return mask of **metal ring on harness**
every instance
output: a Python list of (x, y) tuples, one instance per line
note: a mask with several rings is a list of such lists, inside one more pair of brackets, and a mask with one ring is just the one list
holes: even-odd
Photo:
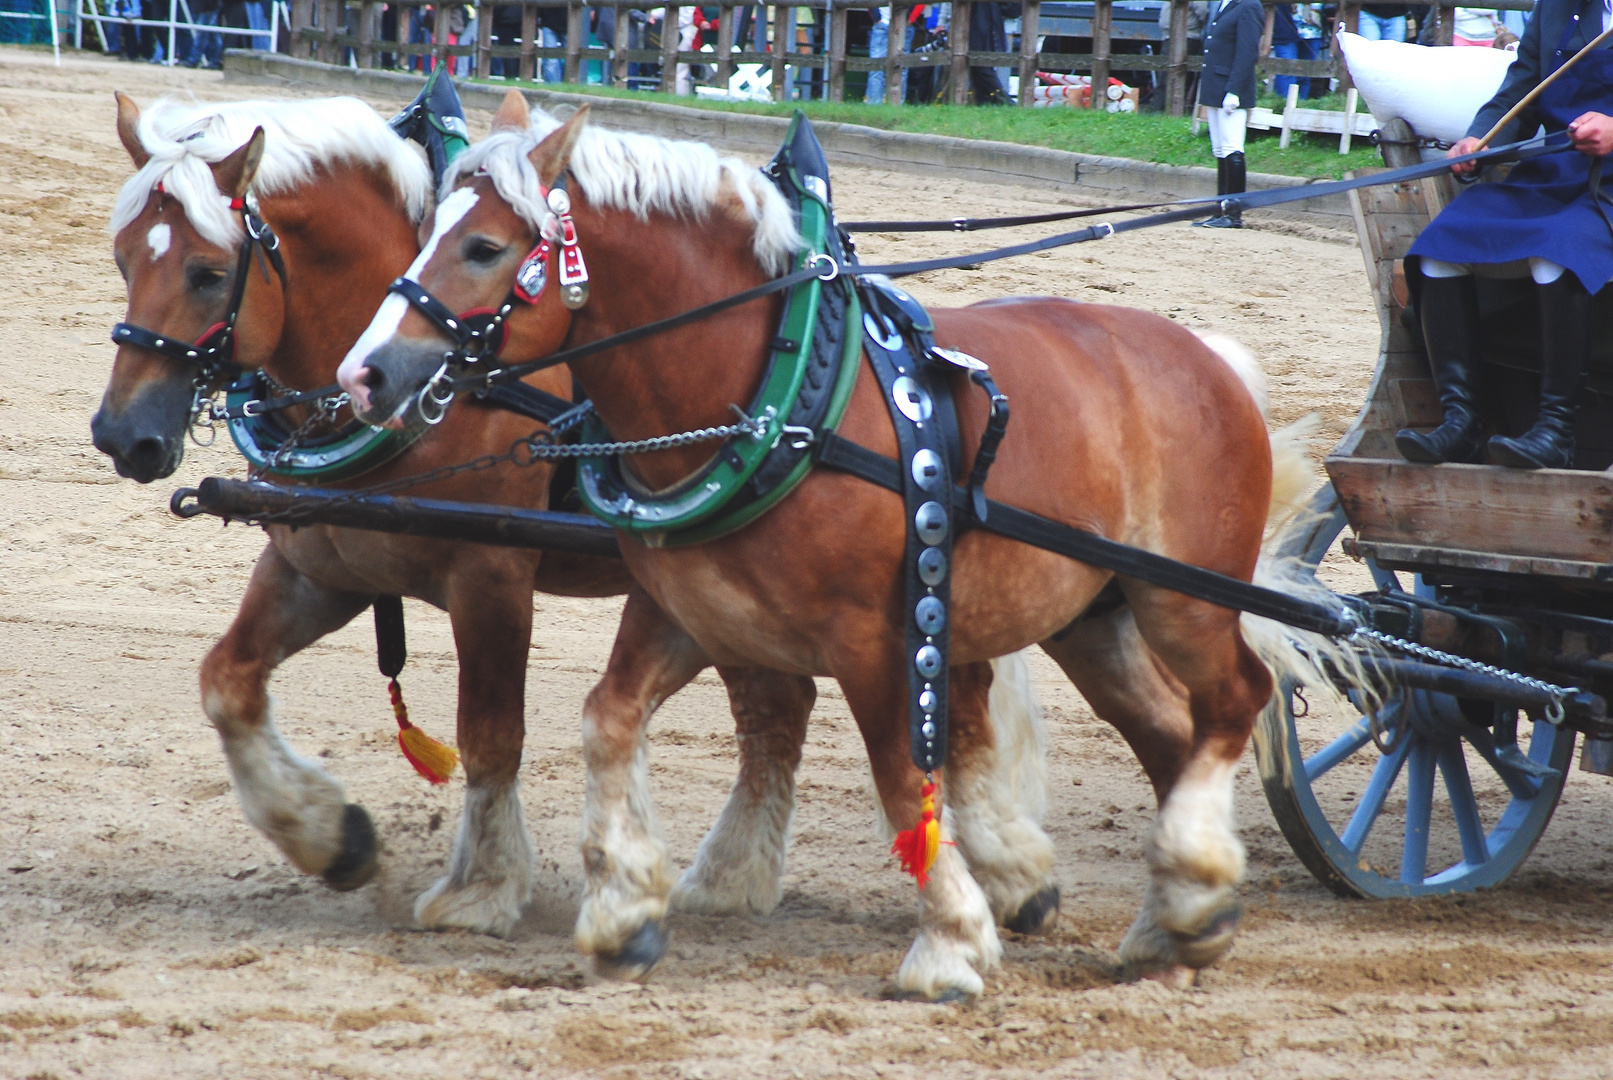
[(430, 426), (435, 426), (441, 422), (454, 399), (455, 395), (449, 375), (449, 362), (445, 361), (422, 389), (416, 401), (416, 408), (423, 421)]
[(829, 271), (825, 274), (818, 274), (819, 281), (832, 282), (839, 277), (841, 269), (837, 261), (830, 255), (826, 253), (817, 253), (807, 263), (808, 268), (816, 267), (821, 259), (829, 264)]

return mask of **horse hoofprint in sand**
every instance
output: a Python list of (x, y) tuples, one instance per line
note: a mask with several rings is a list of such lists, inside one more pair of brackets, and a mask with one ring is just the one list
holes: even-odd
[[(1028, 909), (1051, 884), (1040, 877), (1047, 851), (1030, 809), (1002, 793), (1014, 746), (988, 717), (989, 659), (1040, 643), (1136, 751), (1162, 807), (1148, 850), (1150, 884), (1123, 952), (1133, 973), (1180, 984), (1229, 948), (1238, 913), (1232, 890), (1243, 869), (1227, 802), (1231, 774), (1274, 683), (1265, 659), (1302, 663), (1298, 650), (1241, 628), (1238, 613), (1132, 579), (1118, 579), (1120, 603), (1082, 617), (1114, 575), (980, 530), (963, 532), (953, 549), (950, 750), (942, 786), (944, 844), (922, 895), (919, 933), (896, 978), (903, 989), (929, 998), (976, 993), (999, 955), (991, 910)], [(990, 475), (988, 494), (1002, 502), (1245, 581), (1256, 574), (1274, 489), (1291, 495), (1292, 481), (1273, 482), (1273, 456), (1252, 376), (1167, 319), (1129, 309), (1020, 298), (934, 312), (936, 343), (983, 359), (1013, 404), (1014, 422)], [(906, 520), (889, 492), (846, 474), (819, 468), (769, 511), (738, 530), (698, 544), (654, 546), (623, 539), (624, 557), (653, 599), (712, 660), (836, 677), (862, 732), (885, 815), (904, 830), (918, 820), (922, 776), (909, 761), (897, 577)], [(586, 343), (735, 294), (774, 276), (755, 250), (769, 213), (749, 211), (730, 192), (755, 184), (755, 173), (709, 191), (678, 190), (648, 211), (622, 204), (621, 193), (662, 184), (667, 163), (696, 154), (687, 144), (636, 142), (634, 156), (604, 154), (623, 137), (536, 115), (530, 133), (472, 148), (452, 183), (480, 196), (420, 275), (420, 283), (453, 311), (480, 309), (500, 302), (537, 223), (519, 208), (578, 161), (611, 161), (607, 177), (572, 168), (571, 209), (592, 277), (588, 304), (556, 318), (569, 346)], [(646, 438), (732, 421), (730, 403), (751, 400), (769, 355), (781, 302), (753, 303), (575, 363), (573, 372), (614, 439)], [(578, 940), (607, 954), (655, 935), (661, 886), (653, 823), (641, 813), (634, 777), (645, 717), (592, 701), (586, 728), (590, 799), (584, 848), (589, 877)], [(367, 358), (382, 387), (367, 398), (368, 415), (388, 416), (439, 370), (444, 338), (414, 312)], [(890, 458), (896, 441), (882, 391), (862, 369), (837, 434)], [(666, 490), (702, 468), (711, 450), (700, 445), (631, 456), (632, 482), (648, 493)], [(981, 395), (956, 392), (965, 456), (979, 443), (987, 418)], [(500, 275), (466, 264), (466, 243), (507, 252)], [(545, 354), (506, 347), (506, 363)]]

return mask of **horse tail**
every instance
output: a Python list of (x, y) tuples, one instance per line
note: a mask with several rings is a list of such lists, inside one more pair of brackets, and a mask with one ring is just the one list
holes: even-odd
[[(1313, 412), (1269, 435), (1272, 464), (1272, 488), (1267, 521), (1268, 538), (1261, 551), (1253, 577), (1254, 584), (1330, 606), (1338, 603), (1331, 590), (1316, 580), (1313, 568), (1304, 566), (1298, 557), (1280, 555), (1281, 539), (1293, 529), (1305, 525), (1299, 518), (1317, 482), (1308, 452), (1320, 429), (1320, 416)], [(1307, 685), (1336, 696), (1339, 681), (1362, 693), (1374, 708), (1382, 690), (1367, 676), (1359, 650), (1334, 639), (1246, 613), (1240, 618), (1244, 639), (1272, 672), (1279, 694), (1284, 683)], [(1270, 401), (1265, 375), (1256, 357), (1239, 342), (1223, 333), (1194, 331), (1201, 341), (1233, 369), (1250, 393), (1263, 418), (1268, 418)]]

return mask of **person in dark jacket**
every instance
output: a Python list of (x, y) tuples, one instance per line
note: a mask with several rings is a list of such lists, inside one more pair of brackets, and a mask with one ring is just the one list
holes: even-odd
[[(1226, 0), (1212, 7), (1203, 42), (1204, 57), (1198, 102), (1209, 109), (1209, 126), (1213, 152), (1217, 160), (1217, 195), (1239, 194), (1246, 190), (1245, 139), (1249, 109), (1255, 106), (1257, 89), (1256, 72), (1259, 44), (1264, 28), (1264, 12), (1260, 0)], [(1242, 228), (1240, 210), (1215, 216), (1194, 224), (1217, 228)]]
[[(1443, 423), (1430, 433), (1405, 428), (1396, 435), (1396, 447), (1409, 460), (1427, 463), (1480, 461), (1485, 454), (1497, 464), (1520, 468), (1564, 468), (1572, 465), (1577, 404), (1591, 347), (1593, 295), (1613, 278), (1613, 223), (1595, 181), (1613, 146), (1613, 52), (1604, 46), (1588, 54), (1542, 92), (1541, 96), (1496, 138), (1502, 144), (1545, 127), (1549, 134), (1566, 132), (1573, 148), (1519, 162), (1505, 181), (1471, 186), (1442, 211), (1410, 247), (1407, 266), (1443, 411)], [(1522, 436), (1483, 439), (1476, 392), (1479, 310), (1474, 276), (1533, 277), (1541, 321), (1541, 379), (1538, 414), (1531, 428)], [(1481, 137), (1543, 80), (1606, 28), (1610, 14), (1597, 0), (1541, 0), (1526, 27), (1517, 55), (1496, 95), (1478, 111), (1466, 135), (1449, 150), (1451, 157), (1474, 152)], [(1452, 167), (1460, 176), (1473, 173), (1473, 162)]]

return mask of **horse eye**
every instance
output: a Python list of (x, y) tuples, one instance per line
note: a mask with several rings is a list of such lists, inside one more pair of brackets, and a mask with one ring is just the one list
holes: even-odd
[(468, 247), (466, 254), (467, 259), (472, 262), (485, 265), (489, 265), (498, 261), (505, 253), (507, 248), (485, 240), (474, 240)]
[(198, 267), (189, 271), (188, 276), (189, 286), (195, 290), (204, 290), (217, 285), (225, 279), (226, 274), (218, 270), (206, 267)]

